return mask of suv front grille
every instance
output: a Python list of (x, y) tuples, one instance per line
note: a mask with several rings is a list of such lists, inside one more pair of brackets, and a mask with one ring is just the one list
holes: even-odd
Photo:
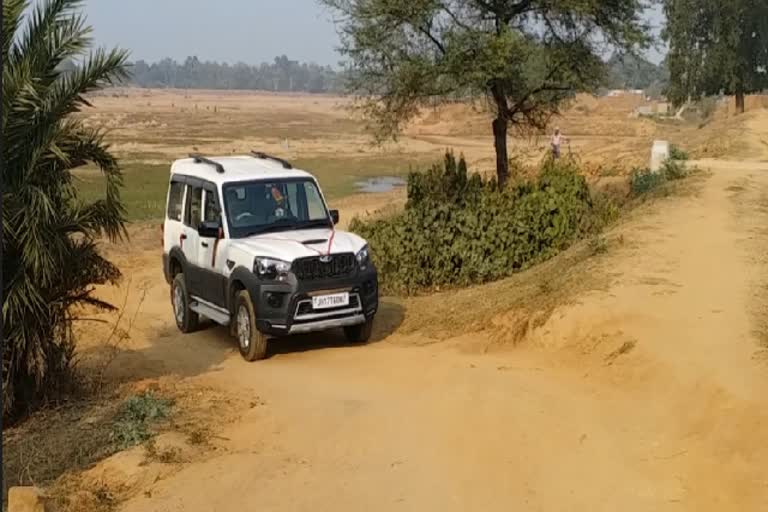
[(303, 281), (345, 277), (351, 275), (355, 269), (356, 260), (354, 255), (350, 253), (343, 254), (331, 255), (330, 261), (326, 262), (321, 261), (321, 256), (304, 258), (296, 260), (293, 264), (293, 271), (299, 280)]

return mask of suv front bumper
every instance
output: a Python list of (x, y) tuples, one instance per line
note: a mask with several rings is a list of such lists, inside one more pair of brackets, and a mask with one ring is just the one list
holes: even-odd
[(297, 334), (303, 334), (313, 332), (318, 332), (336, 328), (352, 326), (365, 323), (367, 319), (363, 314), (359, 313), (354, 315), (341, 318), (324, 320), (317, 320), (305, 323), (293, 324), (288, 330), (288, 334), (292, 335)]
[[(274, 336), (281, 336), (323, 331), (336, 328), (362, 324), (374, 317), (378, 309), (378, 281), (376, 269), (371, 265), (365, 270), (359, 270), (352, 276), (327, 280), (298, 281), (294, 278), (284, 283), (262, 283), (249, 290), (253, 302), (256, 306), (257, 328), (263, 333)], [(349, 293), (350, 299), (349, 305), (338, 308), (317, 310), (312, 309), (312, 296), (340, 293)]]

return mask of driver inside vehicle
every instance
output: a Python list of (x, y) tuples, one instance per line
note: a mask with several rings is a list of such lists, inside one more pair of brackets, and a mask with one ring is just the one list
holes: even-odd
[(267, 199), (271, 212), (270, 218), (280, 219), (286, 216), (284, 196), (276, 185), (272, 185), (270, 188), (270, 193)]
[(288, 218), (292, 216), (285, 193), (278, 184), (240, 186), (227, 189), (226, 196), (234, 226), (240, 226), (258, 224), (268, 224)]

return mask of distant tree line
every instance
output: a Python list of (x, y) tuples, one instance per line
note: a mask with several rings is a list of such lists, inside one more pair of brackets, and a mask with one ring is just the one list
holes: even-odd
[(343, 74), (328, 66), (323, 66), (312, 63), (302, 63), (289, 59), (284, 55), (274, 59), (273, 63), (264, 63), (255, 66), (242, 63), (231, 64), (212, 61), (202, 61), (195, 56), (188, 57), (182, 64), (168, 57), (156, 63), (149, 63), (141, 59), (130, 66), (131, 77), (128, 82), (139, 87), (157, 88), (259, 90), (283, 92), (336, 93), (343, 92)]
[[(253, 65), (242, 63), (231, 64), (199, 60), (196, 56), (188, 57), (182, 64), (169, 57), (153, 64), (140, 60), (131, 65), (131, 77), (128, 82), (139, 87), (154, 88), (224, 89), (241, 90), (261, 90), (281, 92), (343, 93), (346, 73), (326, 66), (292, 60), (284, 55), (274, 59), (272, 63)], [(657, 65), (642, 58), (631, 55), (613, 55), (608, 62), (608, 72), (604, 85), (607, 89), (640, 89), (660, 94), (668, 84), (669, 75), (665, 62)]]
[[(263, 63), (257, 66), (240, 63), (233, 64), (203, 61), (192, 55), (181, 64), (169, 57), (153, 64), (140, 60), (130, 65), (129, 84), (147, 88), (218, 89), (243, 90), (259, 90), (283, 92), (336, 93), (345, 93), (345, 81), (349, 76), (348, 71), (337, 71), (330, 67), (290, 60), (285, 56), (276, 57), (273, 63)], [(620, 56), (616, 53), (607, 62), (607, 72), (602, 85), (607, 89), (640, 89), (655, 97), (663, 94), (669, 83), (669, 72), (665, 61), (658, 65), (631, 54)], [(59, 65), (59, 69), (64, 75), (78, 68), (69, 60)], [(465, 99), (468, 94), (455, 94), (455, 99)]]

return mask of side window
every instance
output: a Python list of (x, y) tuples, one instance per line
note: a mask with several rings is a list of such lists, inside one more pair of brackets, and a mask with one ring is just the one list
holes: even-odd
[(182, 219), (183, 203), (183, 199), (185, 187), (184, 183), (172, 182), (170, 188), (167, 209), (167, 219), (181, 222)]
[(200, 187), (189, 187), (187, 195), (185, 217), (184, 223), (188, 226), (196, 229), (201, 221), (202, 205), (202, 197), (203, 189)]
[(203, 220), (207, 222), (211, 221), (215, 221), (220, 222), (221, 218), (221, 212), (219, 203), (217, 199), (217, 194), (209, 190), (205, 190), (205, 205), (204, 216)]
[(309, 212), (309, 220), (317, 220), (325, 218), (327, 214), (325, 210), (324, 203), (316, 186), (312, 183), (306, 181), (304, 189)]

